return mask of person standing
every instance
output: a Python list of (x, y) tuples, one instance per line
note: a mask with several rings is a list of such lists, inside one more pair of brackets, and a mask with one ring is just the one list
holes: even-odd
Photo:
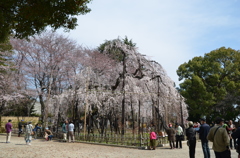
[(193, 122), (191, 121), (190, 120), (188, 124), (189, 128), (186, 129), (186, 134), (188, 142), (189, 148), (189, 157), (191, 158), (195, 158), (195, 154), (196, 142), (196, 131), (193, 127)]
[(181, 137), (183, 134), (183, 130), (181, 126), (177, 123), (176, 124), (176, 148), (178, 148), (178, 145), (181, 150), (182, 148), (182, 137)]
[(25, 128), (25, 140), (27, 145), (31, 145), (32, 136), (33, 128), (32, 124), (31, 123), (33, 122), (28, 122), (28, 123)]
[(229, 120), (227, 128), (227, 131), (229, 135), (230, 139), (230, 147), (232, 150), (233, 146), (235, 150), (236, 148), (236, 139), (233, 139), (231, 136), (232, 134), (235, 130), (236, 129), (234, 124), (233, 124), (232, 120)]
[(176, 132), (175, 131), (172, 127), (172, 125), (170, 122), (168, 126), (169, 127), (166, 131), (166, 132), (168, 136), (169, 146), (170, 144), (171, 149), (175, 149), (175, 136)]
[(236, 143), (236, 151), (238, 154), (238, 158), (240, 158), (240, 127), (238, 127), (237, 130), (234, 131), (231, 135), (232, 138), (236, 140), (237, 140)]
[(18, 130), (19, 128), (18, 137), (20, 137), (20, 136), (23, 131), (22, 132), (23, 125), (23, 121), (25, 120), (21, 120), (18, 124)]
[(69, 142), (74, 142), (74, 125), (72, 121), (70, 121), (70, 123), (68, 127), (69, 135)]
[(150, 137), (150, 150), (155, 150), (156, 148), (156, 142), (157, 136), (154, 130), (154, 128), (151, 128)]
[(215, 155), (216, 158), (231, 158), (231, 153), (229, 147), (229, 142), (230, 142), (228, 134), (225, 128), (222, 127), (224, 123), (224, 120), (222, 118), (218, 117), (217, 117), (215, 121), (216, 125), (210, 129), (209, 134), (208, 132), (207, 139), (212, 142), (213, 142), (212, 150), (213, 148)]
[(11, 121), (13, 120), (8, 120), (8, 123), (6, 123), (5, 128), (7, 134), (6, 139), (6, 143), (10, 143), (11, 136), (12, 126)]
[(200, 119), (201, 125), (198, 132), (199, 134), (199, 138), (201, 141), (202, 148), (204, 156), (204, 158), (210, 158), (210, 153), (209, 144), (207, 138), (207, 136), (210, 130), (210, 126), (207, 124), (206, 123), (206, 119), (204, 118), (202, 118)]
[(67, 137), (68, 127), (68, 121), (65, 121), (62, 126), (63, 138), (64, 141), (67, 141)]

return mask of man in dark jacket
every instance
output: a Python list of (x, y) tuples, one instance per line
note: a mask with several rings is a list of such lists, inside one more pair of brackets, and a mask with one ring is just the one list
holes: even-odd
[(238, 158), (240, 158), (240, 127), (238, 127), (236, 131), (231, 134), (231, 135), (233, 139), (237, 139), (236, 146), (236, 150), (238, 153)]
[(188, 142), (189, 148), (189, 157), (191, 158), (195, 158), (195, 154), (196, 142), (196, 131), (193, 127), (193, 122), (191, 121), (190, 120), (188, 124), (189, 126), (188, 130), (187, 128), (186, 130), (186, 134)]
[(18, 136), (19, 138), (22, 132), (23, 132), (22, 127), (23, 129), (23, 121), (25, 120), (21, 120), (18, 124), (18, 130), (19, 128)]
[(199, 139), (201, 140), (202, 148), (204, 154), (204, 158), (210, 158), (210, 151), (208, 142), (207, 138), (208, 132), (209, 134), (210, 127), (207, 123), (206, 125), (206, 121), (205, 118), (201, 118), (200, 120), (201, 124), (200, 128), (198, 132), (199, 132)]

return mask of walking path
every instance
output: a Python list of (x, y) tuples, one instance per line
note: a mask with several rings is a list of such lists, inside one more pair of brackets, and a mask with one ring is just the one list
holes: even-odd
[[(155, 150), (148, 150), (138, 149), (119, 147), (106, 146), (102, 145), (97, 145), (82, 143), (66, 143), (53, 140), (54, 141), (46, 141), (42, 139), (33, 140), (31, 146), (26, 145), (25, 140), (24, 142), (24, 137), (18, 137), (14, 135), (11, 138), (11, 143), (6, 143), (6, 138), (5, 134), (0, 134), (0, 158), (50, 158), (93, 158), (188, 158), (188, 146), (183, 142), (183, 149), (175, 149), (173, 150), (169, 149), (169, 146), (159, 147)], [(200, 142), (197, 142), (196, 152), (195, 157), (198, 158), (203, 158), (203, 155)], [(232, 158), (237, 158), (237, 154), (235, 150), (231, 150)], [(215, 156), (213, 150), (211, 150), (211, 157), (214, 158)], [(210, 148), (212, 145), (210, 143)]]

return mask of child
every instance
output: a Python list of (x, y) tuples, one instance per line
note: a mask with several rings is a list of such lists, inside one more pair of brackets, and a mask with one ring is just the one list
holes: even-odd
[(156, 142), (157, 136), (155, 132), (154, 133), (154, 129), (151, 129), (150, 136), (150, 150), (155, 150), (156, 146)]

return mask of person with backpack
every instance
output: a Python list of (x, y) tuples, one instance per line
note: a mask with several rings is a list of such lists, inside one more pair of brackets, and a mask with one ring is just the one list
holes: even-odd
[(231, 154), (229, 146), (230, 140), (227, 132), (225, 128), (221, 127), (224, 125), (224, 121), (221, 117), (217, 117), (215, 121), (216, 125), (210, 129), (209, 133), (207, 137), (207, 139), (213, 143), (212, 149), (214, 150), (215, 156), (217, 158), (231, 158)]

